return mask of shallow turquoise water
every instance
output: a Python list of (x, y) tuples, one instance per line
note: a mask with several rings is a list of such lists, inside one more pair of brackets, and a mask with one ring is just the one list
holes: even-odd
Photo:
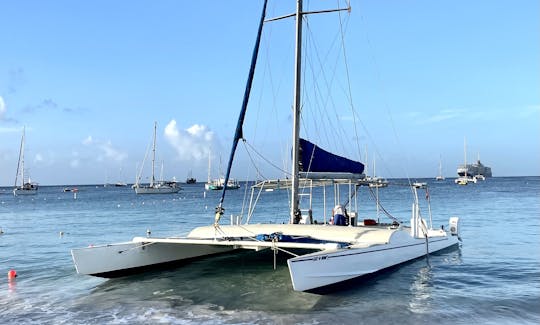
[[(356, 283), (344, 290), (324, 296), (292, 291), (287, 268), (283, 265), (273, 270), (272, 259), (264, 255), (223, 256), (191, 263), (176, 269), (149, 273), (113, 280), (77, 275), (71, 260), (70, 249), (95, 244), (126, 241), (135, 236), (145, 236), (148, 228), (156, 236), (184, 235), (195, 226), (213, 222), (213, 210), (218, 200), (218, 193), (209, 193), (205, 198), (203, 184), (187, 185), (177, 195), (137, 196), (128, 188), (80, 186), (76, 199), (60, 187), (42, 187), (36, 197), (13, 197), (9, 189), (0, 189), (0, 226), (4, 232), (0, 237), (0, 308), (2, 323), (102, 324), (106, 323), (133, 324), (163, 323), (182, 324), (371, 324), (392, 323), (491, 324), (540, 323), (540, 177), (518, 177), (513, 178), (493, 178), (479, 184), (463, 187), (455, 185), (451, 179), (441, 183), (430, 182), (434, 225), (445, 225), (450, 216), (460, 216), (463, 242), (460, 248), (430, 256), (430, 267), (421, 259)], [(411, 197), (407, 189), (390, 187), (379, 192), (385, 207), (401, 220), (409, 220)], [(287, 192), (271, 192), (257, 207), (276, 216), (270, 222), (287, 221)], [(227, 192), (225, 219), (240, 212), (241, 203), (246, 199), (243, 190)], [(7, 271), (14, 268), (19, 275), (14, 282), (7, 281)], [(373, 217), (373, 211), (360, 202), (360, 214)], [(314, 216), (321, 220), (324, 214), (320, 212)]]

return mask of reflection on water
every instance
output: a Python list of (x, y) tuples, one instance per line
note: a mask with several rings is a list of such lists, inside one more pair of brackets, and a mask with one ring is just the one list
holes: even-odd
[(11, 294), (16, 292), (16, 281), (11, 279), (9, 279), (8, 282), (8, 292)]
[(409, 303), (409, 307), (412, 312), (417, 313), (428, 313), (432, 310), (431, 301), (432, 303), (431, 296), (433, 288), (433, 272), (431, 267), (428, 265), (419, 269), (417, 274), (415, 275), (414, 280), (411, 284), (410, 289), (411, 295), (411, 299)]
[(107, 280), (93, 289), (90, 296), (101, 301), (104, 296), (124, 297), (125, 301), (140, 300), (149, 300), (166, 301), (177, 306), (202, 302), (214, 305), (219, 309), (228, 310), (243, 309), (247, 308), (264, 311), (296, 311), (312, 309), (317, 302), (320, 296), (306, 293), (293, 291), (288, 270), (286, 266), (286, 257), (283, 253), (278, 260), (278, 267), (274, 271), (272, 251), (268, 250), (263, 252), (242, 252), (238, 254), (217, 256), (193, 262), (172, 270), (146, 273), (118, 279)]

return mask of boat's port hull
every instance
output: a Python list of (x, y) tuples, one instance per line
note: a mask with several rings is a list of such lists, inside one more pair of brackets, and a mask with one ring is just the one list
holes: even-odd
[(130, 242), (77, 249), (71, 251), (73, 260), (78, 273), (88, 275), (110, 278), (128, 275), (177, 263), (200, 257), (228, 252), (234, 249), (235, 247), (227, 246), (200, 245), (161, 243), (149, 243), (134, 241)]

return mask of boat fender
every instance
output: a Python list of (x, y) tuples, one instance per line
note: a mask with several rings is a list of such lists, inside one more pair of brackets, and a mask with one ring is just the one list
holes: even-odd
[(377, 221), (373, 219), (364, 219), (364, 226), (370, 226), (377, 225)]

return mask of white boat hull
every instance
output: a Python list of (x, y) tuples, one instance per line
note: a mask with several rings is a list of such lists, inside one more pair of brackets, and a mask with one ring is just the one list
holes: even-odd
[(139, 272), (143, 269), (148, 269), (157, 267), (164, 264), (168, 264), (184, 260), (187, 260), (203, 256), (223, 253), (235, 249), (229, 246), (198, 245), (170, 243), (149, 243), (138, 240), (134, 240), (129, 242), (99, 246), (92, 246), (85, 248), (71, 250), (72, 256), (76, 269), (79, 274), (91, 275), (108, 278), (112, 278), (131, 274)]
[(13, 190), (13, 194), (16, 196), (25, 195), (36, 195), (37, 193), (37, 189), (23, 189), (17, 188)]
[[(379, 271), (426, 255), (426, 241), (422, 238), (413, 238), (406, 233), (402, 233), (388, 244), (366, 247), (341, 249), (332, 251), (322, 251), (289, 259), (288, 264), (294, 291), (307, 291), (327, 286), (349, 280)], [(435, 252), (458, 244), (458, 236), (442, 236), (429, 238), (429, 253)]]
[[(412, 238), (410, 228), (396, 229), (392, 230), (379, 227), (342, 227), (310, 225), (267, 225), (222, 226), (219, 233), (226, 234), (228, 239), (220, 238), (211, 239), (209, 235), (218, 234), (213, 226), (195, 228), (187, 238), (151, 238), (137, 237), (129, 242), (72, 250), (72, 256), (78, 273), (109, 278), (127, 275), (168, 264), (229, 252), (240, 249), (250, 249), (258, 251), (276, 246), (288, 250), (297, 248), (301, 249), (316, 250), (316, 252), (292, 258), (287, 261), (294, 290), (299, 291), (308, 291), (335, 284), (385, 269), (426, 255), (426, 238)], [(366, 239), (344, 249), (337, 243), (332, 244), (258, 241), (246, 237), (246, 233), (279, 233), (286, 234), (294, 230), (301, 237), (310, 232), (318, 233), (322, 239), (331, 241), (337, 236), (347, 241), (354, 237)], [(428, 245), (430, 253), (458, 244), (458, 236), (452, 236), (441, 230), (430, 230), (431, 234)], [(454, 220), (452, 231), (457, 234), (458, 220)]]
[(171, 187), (160, 187), (156, 188), (146, 187), (139, 187), (135, 188), (135, 193), (138, 194), (165, 194), (178, 193), (180, 189), (181, 188), (175, 187), (177, 188)]

